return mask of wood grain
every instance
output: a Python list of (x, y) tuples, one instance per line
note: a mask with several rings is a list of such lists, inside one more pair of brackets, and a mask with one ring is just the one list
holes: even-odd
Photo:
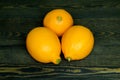
[(120, 78), (120, 68), (116, 67), (116, 68), (98, 67), (83, 67), (67, 66), (38, 66), (40, 65), (34, 66), (22, 66), (24, 65), (18, 66), (13, 66), (15, 65), (11, 66), (3, 65), (0, 68), (0, 75), (1, 75), (0, 79), (4, 79), (5, 80), (9, 79), (13, 79), (17, 78), (18, 80), (21, 79), (31, 79), (29, 80), (34, 79), (40, 79), (44, 78), (45, 79), (54, 80), (59, 79), (57, 80), (64, 79), (78, 79), (87, 80), (91, 80), (95, 78), (96, 80), (100, 79), (99, 80), (103, 79), (104, 80), (119, 80)]
[[(54, 80), (106, 80), (120, 80), (120, 1), (118, 0), (86, 0), (88, 1), (82, 0), (68, 0), (70, 1), (62, 0), (58, 1), (54, 0), (50, 1), (51, 0), (10, 0), (4, 1), (6, 0), (0, 0), (0, 80)], [(36, 61), (30, 56), (26, 49), (25, 42), (27, 33), (32, 29), (35, 27), (39, 26), (43, 26), (42, 21), (46, 13), (51, 10), (57, 8), (63, 8), (67, 10), (73, 17), (74, 21), (74, 24), (79, 24), (87, 27), (93, 32), (95, 39), (95, 43), (94, 48), (90, 55), (86, 58), (80, 61), (74, 61), (68, 62), (64, 59), (63, 54), (61, 54), (62, 60), (62, 61), (59, 65), (55, 65), (51, 63), (47, 64), (43, 64)]]
[(7, 1), (1, 0), (0, 5), (2, 7), (6, 7), (4, 8), (8, 7), (6, 8), (21, 7), (44, 7), (48, 8), (49, 7), (54, 8), (58, 7), (59, 9), (59, 7), (70, 8), (68, 7), (75, 8), (96, 8), (100, 7), (104, 8), (111, 7), (118, 7), (116, 8), (120, 7), (120, 1), (118, 0), (113, 0), (115, 1), (111, 0), (91, 0), (85, 1), (86, 0), (81, 0), (73, 1), (75, 0), (70, 1), (62, 0), (56, 2), (56, 0), (48, 1), (50, 0), (40, 0), (42, 1), (36, 0), (37, 1), (32, 0), (28, 1), (30, 0), (21, 0), (23, 1), (15, 0), (17, 1), (11, 0)]

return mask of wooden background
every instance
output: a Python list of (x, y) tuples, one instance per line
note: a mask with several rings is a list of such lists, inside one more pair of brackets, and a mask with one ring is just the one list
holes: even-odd
[[(0, 80), (53, 80), (120, 80), (120, 0), (0, 0)], [(94, 48), (90, 55), (87, 58), (83, 59), (85, 60), (68, 62), (64, 59), (62, 54), (62, 61), (59, 65), (55, 65), (51, 63), (47, 64), (44, 64), (34, 61), (28, 53), (25, 46), (25, 41), (27, 33), (33, 28), (38, 26), (42, 26), (42, 20), (47, 12), (56, 8), (61, 8), (65, 9), (73, 16), (75, 25), (76, 24), (80, 24), (89, 28), (93, 32), (95, 39), (95, 43)]]

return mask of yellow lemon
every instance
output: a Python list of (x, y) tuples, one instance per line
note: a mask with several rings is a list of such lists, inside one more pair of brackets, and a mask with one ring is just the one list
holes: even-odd
[(89, 55), (93, 48), (94, 42), (94, 37), (91, 31), (87, 28), (83, 26), (79, 25), (74, 25), (76, 26), (73, 26), (66, 31), (63, 35), (61, 40), (62, 44), (61, 43), (62, 47), (62, 51), (65, 57), (68, 61), (73, 60), (78, 60), (83, 59)]
[(37, 27), (33, 29), (28, 33), (26, 40), (26, 46), (29, 53), (34, 59), (40, 62), (44, 63), (48, 63), (53, 62), (55, 64), (59, 64), (61, 60), (60, 55), (61, 51), (61, 47), (60, 42), (57, 36), (54, 32), (47, 28), (43, 27)]
[(53, 10), (52, 10), (45, 15), (43, 22), (44, 26), (47, 27), (53, 31), (59, 36), (63, 36), (62, 35), (67, 29), (73, 25), (73, 19), (71, 15), (70, 16), (70, 12), (69, 14), (66, 10), (62, 9), (55, 9)]

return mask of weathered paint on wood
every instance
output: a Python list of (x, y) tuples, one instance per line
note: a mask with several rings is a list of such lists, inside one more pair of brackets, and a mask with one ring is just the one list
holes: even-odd
[[(120, 24), (120, 1), (118, 0), (86, 0), (88, 1), (82, 0), (76, 0), (78, 1), (72, 0), (68, 1), (62, 0), (58, 1), (54, 0), (51, 1), (47, 0), (15, 0), (17, 1), (11, 0), (0, 0), (0, 80), (55, 80), (57, 79), (60, 80), (67, 80), (65, 79), (73, 80), (119, 80), (120, 78)], [(28, 53), (25, 46), (25, 41), (27, 33), (33, 28), (39, 26), (43, 26), (42, 21), (42, 20), (47, 12), (56, 8), (63, 8), (67, 10), (67, 11), (71, 13), (74, 19), (74, 23), (83, 25), (89, 28), (93, 33), (95, 37), (95, 43), (94, 48), (90, 55), (86, 58), (84, 60), (78, 61), (67, 62), (63, 57), (63, 55), (61, 55), (62, 59), (62, 61), (59, 65), (55, 65), (51, 63), (49, 64), (43, 64), (38, 62), (33, 59), (32, 58)]]

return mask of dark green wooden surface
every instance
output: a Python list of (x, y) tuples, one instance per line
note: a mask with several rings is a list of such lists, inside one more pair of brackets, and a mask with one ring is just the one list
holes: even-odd
[[(118, 0), (67, 0), (69, 1), (63, 0), (58, 0), (60, 1), (52, 0), (5, 0), (0, 0), (0, 80), (53, 80), (57, 80), (55, 79), (62, 80), (120, 80), (120, 1)], [(67, 10), (73, 16), (75, 25), (76, 24), (80, 24), (85, 26), (91, 29), (91, 30), (94, 34), (95, 38), (95, 45), (93, 50), (89, 56), (83, 60), (79, 61), (74, 61), (70, 62), (70, 63), (65, 60), (64, 59), (62, 54), (62, 61), (59, 65), (55, 65), (51, 63), (49, 64), (44, 64), (37, 62), (31, 58), (27, 51), (25, 47), (25, 39), (28, 32), (33, 28), (38, 26), (42, 26), (42, 20), (45, 14), (49, 11), (56, 8), (63, 8)]]

